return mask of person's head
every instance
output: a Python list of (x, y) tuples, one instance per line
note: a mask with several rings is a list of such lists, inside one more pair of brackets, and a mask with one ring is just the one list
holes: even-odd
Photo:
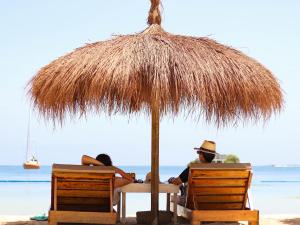
[(200, 148), (195, 148), (197, 151), (199, 158), (200, 161), (204, 163), (211, 163), (213, 160), (215, 156), (216, 152), (216, 146), (215, 142), (211, 141), (209, 141), (205, 140), (201, 146)]
[(197, 152), (199, 156), (199, 160), (202, 162), (212, 163), (210, 162), (212, 162), (215, 156), (215, 154), (204, 152), (200, 150), (198, 151)]
[(106, 166), (112, 166), (112, 162), (110, 156), (106, 154), (100, 154), (96, 157), (96, 161), (97, 160), (102, 163)]

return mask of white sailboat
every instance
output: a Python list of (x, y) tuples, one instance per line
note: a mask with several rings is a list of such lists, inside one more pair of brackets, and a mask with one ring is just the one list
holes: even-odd
[(36, 157), (33, 154), (29, 159), (30, 153), (30, 113), (29, 115), (29, 119), (28, 123), (27, 136), (26, 153), (26, 160), (23, 165), (23, 168), (26, 169), (39, 169), (40, 167), (40, 165)]

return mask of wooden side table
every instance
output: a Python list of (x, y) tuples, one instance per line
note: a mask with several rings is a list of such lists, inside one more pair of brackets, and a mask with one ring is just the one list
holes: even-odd
[[(126, 193), (151, 193), (151, 184), (147, 183), (131, 183), (120, 188), (119, 196), (123, 197), (119, 199), (121, 200), (122, 198), (122, 207), (120, 201), (119, 202), (117, 206), (118, 215), (120, 218), (120, 210), (121, 212), (121, 222), (123, 225), (126, 221)], [(166, 210), (170, 212), (170, 202), (171, 198), (170, 197), (172, 193), (173, 195), (174, 207), (173, 217), (173, 221), (174, 225), (178, 224), (177, 223), (177, 193), (179, 193), (179, 187), (175, 185), (171, 184), (159, 184), (159, 193), (166, 193), (167, 195), (167, 199)]]

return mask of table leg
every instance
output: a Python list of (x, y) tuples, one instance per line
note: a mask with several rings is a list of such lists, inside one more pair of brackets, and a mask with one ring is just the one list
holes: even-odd
[(167, 193), (167, 198), (166, 209), (169, 213), (170, 211), (170, 193)]
[(120, 222), (121, 207), (121, 194), (122, 193), (118, 192), (118, 198), (119, 200), (117, 204), (117, 221)]
[(174, 225), (178, 224), (177, 223), (177, 193), (174, 193), (173, 195), (173, 199), (174, 203), (173, 206), (174, 204), (173, 221)]
[(121, 223), (124, 224), (126, 223), (126, 192), (122, 192), (122, 216)]

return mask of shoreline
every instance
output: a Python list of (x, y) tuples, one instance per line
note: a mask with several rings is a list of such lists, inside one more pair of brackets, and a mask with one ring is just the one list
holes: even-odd
[[(300, 225), (300, 214), (268, 214), (264, 215), (260, 215), (260, 224), (263, 225)], [(46, 221), (34, 221), (30, 220), (31, 215), (0, 215), (0, 225), (41, 225), (48, 224), (48, 222)], [(133, 215), (129, 215), (128, 218), (128, 223), (125, 224), (137, 224), (133, 222), (136, 220), (135, 219)], [(177, 224), (188, 224), (190, 223), (182, 222), (182, 221)], [(223, 224), (221, 223), (211, 223), (212, 225), (217, 224)], [(248, 224), (244, 222), (243, 222), (242, 224)], [(228, 223), (226, 223), (226, 225), (231, 225)], [(230, 223), (233, 224), (239, 224), (237, 223)]]

